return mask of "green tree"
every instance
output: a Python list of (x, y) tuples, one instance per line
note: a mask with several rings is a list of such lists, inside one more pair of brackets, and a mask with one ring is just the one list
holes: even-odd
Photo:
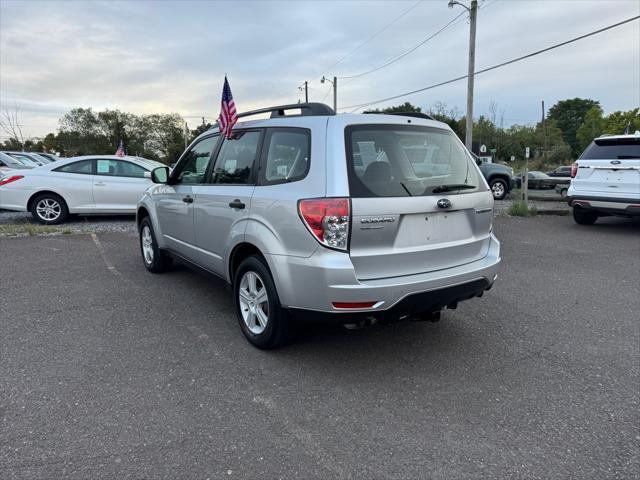
[(604, 129), (605, 123), (602, 109), (598, 106), (593, 106), (586, 114), (583, 122), (576, 132), (576, 143), (581, 153), (590, 144), (592, 140), (602, 134)]
[(603, 133), (612, 134), (622, 134), (628, 126), (629, 132), (633, 134), (636, 130), (640, 131), (640, 108), (636, 108), (628, 111), (616, 111), (607, 116), (604, 120)]
[(585, 116), (590, 109), (596, 106), (599, 106), (599, 102), (589, 99), (574, 98), (574, 99), (561, 100), (549, 109), (548, 118), (554, 121), (563, 133), (564, 141), (571, 147), (574, 157), (577, 157), (582, 151), (576, 137), (577, 131), (584, 121)]
[(367, 111), (364, 113), (401, 113), (414, 112), (419, 113), (422, 111), (421, 107), (417, 107), (413, 105), (409, 102), (405, 102), (405, 103), (397, 106), (393, 106), (385, 108), (381, 110), (377, 109)]
[(210, 123), (205, 123), (198, 125), (198, 127), (194, 130), (190, 131), (191, 135), (189, 141), (191, 142), (201, 134), (207, 131), (213, 127), (214, 126)]

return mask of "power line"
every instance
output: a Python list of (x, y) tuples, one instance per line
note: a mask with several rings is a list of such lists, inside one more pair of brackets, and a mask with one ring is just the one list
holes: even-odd
[[(640, 19), (639, 15), (586, 34), (522, 56), (481, 70), (475, 72), (474, 76), (483, 73), (511, 64), (527, 59), (540, 54), (603, 32), (620, 26), (633, 21)], [(469, 75), (464, 75), (449, 80), (411, 91), (382, 99), (356, 105), (341, 107), (342, 110), (346, 110), (353, 109), (353, 111), (365, 107), (406, 96), (421, 92), (458, 81), (467, 78)]]
[(331, 69), (337, 65), (357, 51), (376, 37), (385, 31), (419, 5), (424, 0), (419, 0), (401, 14), (372, 35), (367, 39), (337, 61), (325, 69), (326, 72)]
[(376, 67), (367, 71), (356, 74), (337, 77), (340, 79), (354, 79), (372, 73), (388, 66), (407, 56), (451, 26), (458, 18), (466, 14), (468, 12), (463, 11), (442, 27), (437, 31), (411, 48)]

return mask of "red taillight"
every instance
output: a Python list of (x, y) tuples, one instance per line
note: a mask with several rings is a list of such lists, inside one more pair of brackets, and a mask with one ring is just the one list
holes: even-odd
[(21, 175), (14, 175), (12, 176), (11, 176), (0, 179), (0, 186), (3, 186), (23, 178), (25, 177)]
[(577, 162), (574, 162), (571, 166), (571, 178), (575, 178), (575, 177), (577, 174), (578, 166)]
[(368, 302), (332, 302), (333, 308), (348, 309), (353, 309), (370, 308), (374, 306), (377, 302), (372, 301)]
[(342, 250), (347, 250), (350, 224), (350, 203), (348, 198), (323, 198), (321, 199), (312, 199), (300, 200), (298, 205), (299, 213), (305, 224), (312, 234), (325, 246)]

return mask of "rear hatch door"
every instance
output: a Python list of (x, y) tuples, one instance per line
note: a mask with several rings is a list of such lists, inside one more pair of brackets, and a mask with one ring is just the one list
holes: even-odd
[(353, 125), (344, 131), (347, 144), (347, 167), (352, 209), (352, 227), (350, 243), (350, 255), (358, 279), (365, 280), (411, 275), (445, 269), (476, 261), (486, 256), (489, 247), (493, 210), (493, 199), (480, 172), (462, 144), (453, 133), (443, 128), (397, 125)]
[(608, 138), (598, 138), (587, 148), (578, 161), (578, 168), (576, 177), (571, 181), (576, 192), (595, 192), (604, 193), (625, 198), (640, 198), (640, 137), (616, 137)]

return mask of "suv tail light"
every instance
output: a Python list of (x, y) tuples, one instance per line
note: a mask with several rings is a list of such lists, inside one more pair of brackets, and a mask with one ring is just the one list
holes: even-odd
[(0, 178), (0, 186), (3, 186), (23, 178), (25, 177), (21, 175), (12, 175), (14, 176), (3, 177), (5, 178)]
[(347, 251), (350, 226), (350, 202), (348, 198), (321, 198), (319, 199), (307, 199), (299, 201), (298, 208), (300, 216), (308, 229), (320, 243), (328, 247), (345, 251)]
[(574, 162), (571, 166), (571, 172), (570, 174), (571, 178), (575, 178), (576, 174), (577, 174), (578, 166), (577, 162)]

